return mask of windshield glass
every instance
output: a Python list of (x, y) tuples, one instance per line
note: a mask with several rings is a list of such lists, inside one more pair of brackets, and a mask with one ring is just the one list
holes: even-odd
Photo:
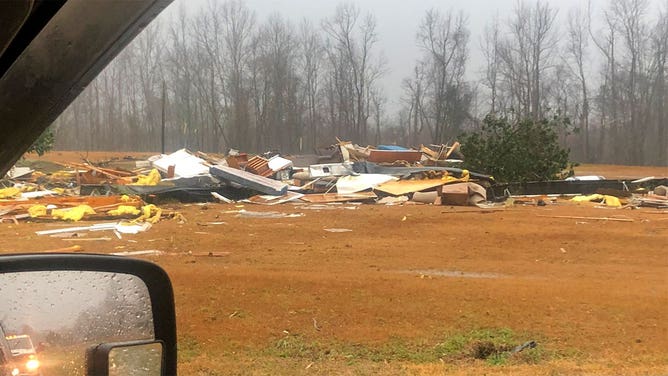
[[(113, 59), (57, 76), (64, 53), (92, 52), (96, 25), (112, 17), (87, 17), (77, 10), (74, 24), (85, 42), (69, 46), (61, 39), (74, 33), (56, 21), (41, 51), (28, 57), (22, 81), (35, 98), (0, 88), (0, 155), (9, 153), (2, 143), (29, 144), (11, 131), (31, 124), (2, 114), (11, 107), (55, 113), (52, 101), (37, 95), (54, 85), (80, 94), (48, 127), (0, 185), (0, 252), (91, 252), (144, 259), (164, 267), (174, 285), (179, 373), (187, 375), (272, 374), (584, 374), (665, 375), (668, 363), (668, 0), (176, 0), (150, 23), (137, 23), (144, 29)], [(143, 315), (137, 324), (132, 312), (113, 313), (134, 294), (82, 292), (88, 299), (49, 301), (42, 312), (30, 309), (24, 300), (44, 291), (40, 286), (8, 289), (22, 309), (19, 316), (0, 300), (0, 320), (8, 335), (29, 334), (45, 370), (70, 347), (81, 355), (94, 343), (151, 337)], [(68, 5), (135, 4), (154, 0), (71, 1)], [(94, 55), (111, 58), (108, 47)], [(95, 284), (99, 279), (87, 279), (77, 287)]]

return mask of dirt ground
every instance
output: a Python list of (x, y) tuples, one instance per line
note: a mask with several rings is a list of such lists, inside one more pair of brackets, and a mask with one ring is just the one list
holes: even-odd
[[(447, 374), (468, 375), (491, 374), (534, 375), (668, 375), (668, 212), (651, 209), (622, 210), (564, 203), (543, 207), (521, 206), (485, 211), (475, 208), (428, 206), (333, 205), (326, 209), (300, 204), (272, 206), (217, 204), (163, 204), (163, 209), (180, 211), (188, 223), (165, 220), (142, 234), (98, 242), (81, 241), (83, 251), (106, 253), (141, 250), (161, 250), (164, 255), (147, 257), (167, 270), (175, 287), (179, 342), (179, 370), (182, 375), (271, 374)], [(40, 252), (77, 244), (54, 238), (36, 236), (35, 231), (62, 225), (54, 223), (0, 224), (0, 252)], [(448, 347), (452, 338), (475, 337), (493, 339), (508, 334), (515, 345), (535, 339), (537, 348), (496, 361), (473, 359), (468, 342), (461, 351)], [(615, 177), (666, 175), (666, 168), (582, 166), (584, 173)], [(241, 210), (303, 215), (276, 219), (236, 217)], [(599, 220), (603, 217), (633, 221)], [(325, 229), (351, 230), (331, 233)], [(436, 348), (444, 353), (430, 356)], [(583, 217), (570, 219), (557, 216)]]

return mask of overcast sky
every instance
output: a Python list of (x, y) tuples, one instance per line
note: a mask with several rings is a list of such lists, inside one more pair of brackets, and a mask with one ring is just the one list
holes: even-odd
[[(387, 60), (387, 72), (382, 81), (382, 86), (395, 106), (401, 94), (401, 81), (409, 76), (416, 60), (420, 55), (420, 49), (416, 46), (415, 37), (419, 24), (426, 11), (433, 8), (446, 12), (451, 9), (463, 11), (468, 17), (468, 23), (471, 33), (470, 46), (471, 56), (467, 74), (472, 78), (481, 68), (480, 38), (486, 25), (497, 13), (503, 23), (518, 0), (350, 0), (364, 12), (371, 12), (377, 18), (377, 31), (380, 39), (378, 47)], [(257, 14), (259, 22), (265, 20), (267, 16), (277, 12), (297, 23), (306, 18), (319, 25), (320, 20), (333, 14), (336, 7), (340, 2), (335, 0), (245, 0), (245, 4)], [(570, 8), (578, 6), (586, 6), (587, 0), (547, 0), (548, 3), (559, 10), (558, 23), (562, 29)], [(198, 9), (208, 1), (224, 1), (222, 0), (174, 0), (173, 4), (161, 17), (168, 18), (181, 6), (194, 10)], [(600, 13), (601, 7), (607, 4), (608, 0), (590, 0), (596, 16)], [(651, 0), (655, 8), (662, 0)]]

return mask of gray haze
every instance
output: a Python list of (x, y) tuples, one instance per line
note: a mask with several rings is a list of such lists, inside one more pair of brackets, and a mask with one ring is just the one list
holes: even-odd
[(667, 163), (668, 67), (668, 0), (537, 0), (402, 1), (359, 0), (354, 2), (309, 0), (178, 0), (117, 57), (58, 119), (54, 127), (58, 149), (155, 150), (161, 138), (156, 136), (164, 116), (166, 149), (186, 147), (204, 151), (218, 151), (233, 148), (251, 152), (278, 150), (285, 153), (302, 153), (329, 144), (337, 138), (373, 145), (385, 143), (408, 145), (449, 142), (493, 119), (485, 118), (488, 113), (510, 121), (558, 118), (559, 141), (570, 149), (574, 161), (638, 164)]
[[(486, 24), (497, 14), (501, 20), (505, 20), (516, 4), (515, 0), (360, 0), (350, 1), (359, 7), (364, 12), (370, 12), (376, 17), (379, 40), (379, 49), (385, 58), (387, 71), (382, 80), (382, 87), (387, 93), (391, 108), (398, 108), (401, 94), (401, 84), (403, 79), (411, 75), (411, 71), (421, 52), (414, 41), (419, 25), (427, 10), (434, 8), (442, 11), (461, 10), (468, 16), (469, 27), (471, 31), (470, 57), (467, 75), (471, 80), (480, 71), (482, 62), (480, 39)], [(245, 4), (256, 13), (260, 21), (274, 13), (279, 13), (297, 24), (305, 18), (318, 25), (321, 20), (332, 15), (337, 5), (346, 1), (326, 0), (246, 0)], [(164, 21), (172, 17), (181, 6), (193, 12), (213, 0), (175, 0), (172, 4), (158, 19)], [(546, 2), (560, 10), (557, 25), (564, 27), (569, 8), (579, 6), (584, 7), (588, 4), (586, 0), (554, 0)], [(592, 9), (596, 15), (607, 2), (603, 0), (591, 0)], [(654, 6), (658, 6), (661, 0), (654, 0)]]

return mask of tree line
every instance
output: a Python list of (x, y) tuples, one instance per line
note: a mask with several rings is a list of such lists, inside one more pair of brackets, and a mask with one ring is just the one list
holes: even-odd
[[(53, 125), (58, 149), (160, 151), (163, 120), (167, 150), (185, 147), (196, 150), (222, 152), (230, 148), (253, 152), (276, 150), (286, 153), (311, 153), (315, 148), (331, 144), (338, 138), (362, 144), (394, 143), (408, 146), (453, 142), (464, 131), (478, 129), (488, 113), (514, 121), (559, 118), (568, 119), (560, 134), (562, 144), (571, 148), (571, 157), (582, 162), (668, 165), (666, 69), (668, 52), (668, 0), (657, 9), (647, 0), (609, 0), (602, 8), (594, 9), (586, 2), (561, 14), (546, 1), (518, 1), (509, 16), (490, 19), (480, 40), (472, 40), (468, 16), (461, 11), (432, 9), (425, 13), (415, 33), (415, 42), (420, 49), (410, 76), (403, 79), (400, 108), (391, 108), (380, 81), (389, 69), (381, 51), (376, 18), (350, 3), (341, 3), (330, 16), (316, 22), (307, 19), (297, 23), (275, 13), (262, 22), (241, 0), (211, 1), (192, 13), (181, 7), (172, 18), (150, 24), (84, 91)], [(471, 70), (471, 49), (480, 49), (484, 58), (483, 69)]]

